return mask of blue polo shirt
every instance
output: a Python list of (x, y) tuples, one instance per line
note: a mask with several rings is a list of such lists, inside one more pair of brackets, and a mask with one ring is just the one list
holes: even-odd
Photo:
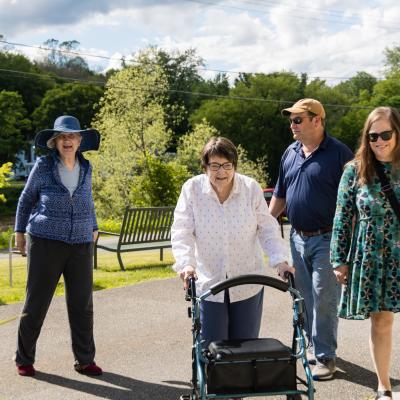
[(349, 148), (341, 142), (325, 133), (325, 137), (316, 151), (306, 158), (303, 151), (301, 142), (296, 141), (287, 148), (281, 160), (278, 180), (274, 192), (274, 196), (286, 199), (286, 208), (289, 221), (295, 229), (306, 231), (314, 231), (332, 226), (336, 207), (337, 192), (344, 165), (353, 158), (353, 154)]

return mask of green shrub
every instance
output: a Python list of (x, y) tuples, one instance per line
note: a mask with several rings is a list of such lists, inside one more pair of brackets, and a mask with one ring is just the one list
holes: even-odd
[(6, 199), (6, 202), (0, 202), (0, 215), (13, 215), (15, 214), (18, 201), (20, 195), (24, 187), (24, 182), (10, 182), (10, 185), (1, 189), (2, 193)]
[(107, 219), (100, 218), (98, 221), (99, 230), (101, 230), (115, 233), (119, 233), (121, 228), (122, 222), (122, 220), (118, 221), (117, 221), (113, 219)]
[(0, 249), (8, 249), (9, 243), (10, 238), (13, 232), (13, 230), (14, 229), (10, 228), (8, 230), (1, 232), (0, 233)]
[(164, 159), (161, 157), (149, 156), (139, 161), (138, 165), (142, 168), (141, 173), (133, 177), (132, 180), (129, 203), (133, 206), (148, 206), (155, 207), (175, 205), (179, 196), (180, 191), (183, 184), (190, 176), (186, 167), (173, 160)]

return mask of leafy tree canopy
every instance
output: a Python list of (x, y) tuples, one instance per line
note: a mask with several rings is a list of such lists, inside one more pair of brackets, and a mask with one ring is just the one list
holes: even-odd
[(168, 83), (161, 67), (153, 62), (148, 52), (143, 52), (138, 58), (139, 64), (124, 69), (111, 76), (107, 84), (105, 92), (100, 102), (99, 110), (93, 123), (102, 135), (100, 151), (92, 156), (92, 160), (95, 167), (93, 179), (95, 196), (95, 200), (101, 211), (106, 215), (115, 215), (122, 212), (127, 204), (133, 205), (136, 197), (133, 177), (139, 174), (152, 175), (152, 164), (149, 157), (163, 155), (168, 147), (171, 139), (171, 132), (167, 129), (164, 117), (163, 103), (167, 94)]
[(95, 77), (99, 80), (103, 80), (104, 78), (90, 69), (86, 61), (78, 53), (80, 44), (77, 40), (72, 40), (60, 42), (59, 40), (53, 38), (45, 41), (44, 44), (45, 48), (49, 49), (43, 59), (37, 62), (38, 67), (46, 74), (53, 74), (56, 82), (61, 83), (65, 82), (65, 79), (59, 79), (58, 77), (77, 79), (89, 79)]
[[(203, 81), (198, 72), (198, 68), (203, 66), (203, 60), (196, 54), (196, 50), (192, 49), (188, 49), (184, 51), (177, 50), (168, 52), (162, 49), (155, 47), (150, 47), (145, 50), (149, 59), (153, 63), (161, 68), (168, 84), (168, 90), (163, 101), (163, 105), (166, 111), (165, 115), (167, 127), (172, 131), (173, 137), (173, 142), (188, 131), (188, 117), (191, 113), (197, 104), (193, 101), (193, 97), (190, 93)], [(141, 53), (136, 61), (140, 61)]]
[(237, 80), (229, 93), (232, 98), (211, 100), (204, 101), (198, 110), (194, 112), (190, 119), (192, 126), (205, 119), (220, 132), (222, 136), (229, 137), (236, 145), (240, 145), (246, 150), (249, 159), (256, 160), (266, 156), (269, 166), (268, 170), (269, 180), (271, 184), (276, 180), (281, 156), (283, 151), (292, 140), (288, 124), (285, 119), (281, 116), (280, 112), (286, 105), (285, 101), (302, 98), (302, 81), (295, 74), (283, 72), (284, 73), (246, 75)]
[(384, 64), (387, 70), (388, 75), (389, 75), (393, 73), (399, 73), (400, 71), (400, 45), (396, 45), (391, 48), (390, 47), (386, 47), (384, 51), (385, 59), (385, 60)]
[(383, 105), (391, 106), (396, 108), (400, 111), (400, 69), (398, 72), (394, 72), (389, 75), (385, 80), (380, 81), (374, 86), (374, 90), (370, 102), (371, 106), (375, 107)]
[[(212, 136), (213, 137), (220, 136), (219, 132), (206, 121), (204, 120), (195, 126), (192, 132), (189, 133), (181, 138), (177, 150), (177, 161), (182, 165), (186, 166), (192, 176), (203, 173), (200, 163), (202, 149)], [(264, 188), (268, 179), (268, 177), (264, 169), (266, 164), (266, 157), (262, 157), (255, 162), (249, 159), (246, 150), (240, 145), (237, 146), (238, 154), (238, 172), (248, 176), (252, 177), (260, 183)]]
[(47, 90), (51, 88), (54, 84), (54, 80), (45, 77), (41, 77), (40, 73), (40, 69), (27, 58), (20, 54), (15, 54), (8, 51), (0, 51), (0, 67), (1, 71), (0, 76), (0, 90), (13, 91), (17, 92), (22, 96), (26, 109), (29, 114), (39, 105), (42, 98)]
[(365, 97), (365, 92), (370, 96), (372, 95), (374, 87), (377, 82), (377, 79), (369, 73), (362, 71), (358, 71), (355, 76), (351, 78), (336, 85), (336, 89), (349, 97), (353, 101), (358, 101), (363, 91)]
[(30, 122), (26, 117), (27, 113), (23, 102), (22, 97), (19, 93), (6, 91), (0, 91), (0, 164), (8, 162), (14, 162), (16, 153), (24, 147), (25, 141), (23, 133), (23, 130), (28, 130), (30, 126)]
[(157, 157), (153, 155), (149, 155), (145, 160), (139, 160), (137, 174), (132, 177), (131, 194), (131, 204), (138, 206), (159, 206), (176, 205), (181, 188), (183, 184), (190, 176), (185, 165), (179, 164), (176, 160), (168, 159), (168, 157)]
[(89, 128), (94, 117), (96, 108), (104, 91), (103, 87), (74, 83), (69, 83), (58, 85), (52, 89), (47, 91), (39, 107), (34, 112), (32, 116), (36, 131), (52, 127), (55, 119), (61, 115), (72, 115), (79, 119), (82, 128)]

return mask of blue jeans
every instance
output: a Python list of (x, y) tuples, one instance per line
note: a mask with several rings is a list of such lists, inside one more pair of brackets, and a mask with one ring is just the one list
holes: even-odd
[(230, 302), (228, 289), (225, 292), (225, 297), (223, 303), (204, 300), (200, 305), (201, 335), (203, 341), (203, 348), (207, 348), (210, 342), (217, 340), (242, 339), (247, 339), (258, 338), (260, 327), (262, 314), (263, 300), (263, 288), (258, 294), (242, 301)]
[(293, 228), (290, 235), (290, 243), (293, 261), (295, 269), (295, 283), (296, 287), (301, 293), (304, 298), (306, 307), (305, 324), (305, 330), (308, 337), (312, 342), (316, 358), (320, 360), (336, 358), (338, 321), (337, 312), (341, 290), (340, 285), (336, 280), (329, 258), (331, 233), (327, 233), (311, 237), (306, 237), (298, 234)]

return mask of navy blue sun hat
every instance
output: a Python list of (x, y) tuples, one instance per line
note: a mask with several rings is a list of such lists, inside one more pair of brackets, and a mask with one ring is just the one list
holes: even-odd
[(38, 132), (35, 137), (34, 144), (35, 142), (35, 147), (47, 150), (54, 150), (54, 140), (60, 133), (79, 133), (82, 137), (79, 149), (81, 152), (93, 150), (98, 150), (100, 143), (100, 133), (95, 129), (88, 129), (82, 130), (78, 119), (72, 116), (62, 115), (55, 120), (53, 129), (46, 129)]

